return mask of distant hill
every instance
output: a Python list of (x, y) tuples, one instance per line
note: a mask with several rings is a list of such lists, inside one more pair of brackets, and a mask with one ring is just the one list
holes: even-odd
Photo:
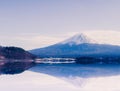
[(24, 49), (16, 47), (4, 47), (0, 46), (0, 59), (20, 59), (18, 60), (26, 59), (35, 59), (36, 56), (32, 54), (27, 51), (24, 50)]
[(80, 35), (76, 35), (64, 41), (51, 46), (45, 47), (46, 48), (41, 48), (30, 50), (31, 53), (36, 55), (40, 57), (76, 57), (74, 58), (79, 57), (110, 57), (108, 56), (113, 57), (120, 57), (120, 46), (116, 46), (107, 44), (99, 44), (96, 42), (92, 40), (83, 34), (78, 34)]

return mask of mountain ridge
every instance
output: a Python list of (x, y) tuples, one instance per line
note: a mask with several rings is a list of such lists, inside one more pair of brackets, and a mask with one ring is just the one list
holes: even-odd
[(32, 54), (27, 51), (24, 50), (24, 49), (17, 47), (12, 47), (14, 46), (8, 47), (6, 47), (0, 46), (0, 59), (2, 60), (7, 59), (11, 60), (9, 59), (20, 59), (18, 60), (23, 59), (35, 59), (36, 56)]
[[(60, 43), (63, 44), (70, 44), (71, 45), (76, 44), (77, 45), (85, 43), (97, 43), (95, 41), (87, 37), (85, 34), (81, 33), (79, 34), (77, 34), (72, 37), (69, 38), (61, 42)], [(59, 44), (59, 43), (58, 43), (58, 44)]]
[[(95, 42), (90, 42), (94, 40), (89, 39), (89, 38), (82, 34), (83, 35), (77, 35), (76, 37), (76, 35), (62, 42), (57, 43), (57, 44), (42, 48), (34, 49), (35, 50), (30, 50), (31, 53), (36, 55), (40, 57), (74, 57), (89, 56), (100, 56), (98, 57), (103, 56), (120, 56), (120, 46), (115, 45), (103, 44), (99, 44)], [(78, 39), (78, 42), (75, 40)]]

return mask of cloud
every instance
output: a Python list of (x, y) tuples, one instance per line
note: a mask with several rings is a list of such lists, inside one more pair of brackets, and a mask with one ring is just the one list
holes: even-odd
[(22, 47), (28, 50), (31, 49), (35, 48), (44, 47), (58, 42), (62, 40), (62, 38), (54, 36), (50, 36), (37, 34), (18, 34), (20, 35), (17, 34), (15, 35), (11, 35), (3, 36), (5, 35), (0, 36), (1, 45), (4, 46), (13, 46)]

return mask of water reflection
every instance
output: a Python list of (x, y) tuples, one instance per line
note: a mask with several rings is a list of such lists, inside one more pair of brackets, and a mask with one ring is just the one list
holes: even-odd
[(39, 64), (29, 70), (42, 73), (54, 76), (63, 77), (77, 76), (82, 77), (88, 78), (89, 77), (94, 77), (105, 76), (109, 76), (120, 75), (120, 65), (116, 64), (100, 64), (102, 65), (98, 64), (93, 64), (85, 65), (77, 64), (73, 63), (75, 64)]
[(0, 61), (0, 74), (16, 74), (21, 73), (30, 68), (34, 66), (35, 65), (34, 62), (26, 61), (21, 60), (17, 61), (11, 60), (13, 61), (9, 60), (11, 61)]

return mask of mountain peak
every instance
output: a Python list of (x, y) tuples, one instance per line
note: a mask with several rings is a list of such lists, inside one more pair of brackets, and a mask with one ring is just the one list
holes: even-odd
[(77, 45), (85, 43), (94, 43), (94, 41), (87, 37), (85, 34), (82, 33), (78, 34), (77, 34), (70, 38), (60, 43), (63, 44), (67, 44), (71, 45), (76, 44)]

